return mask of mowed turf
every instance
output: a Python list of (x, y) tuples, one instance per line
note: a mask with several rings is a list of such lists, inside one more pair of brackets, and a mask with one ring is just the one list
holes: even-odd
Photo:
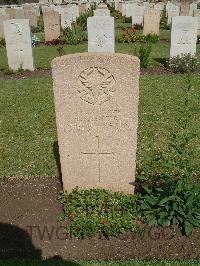
[[(56, 161), (57, 154), (55, 150), (57, 138), (53, 97), (52, 79), (45, 78), (35, 79), (7, 80), (0, 83), (0, 104), (1, 108), (0, 119), (0, 177), (19, 176), (58, 176)], [(139, 124), (138, 135), (138, 145), (137, 166), (146, 168), (147, 160), (154, 156), (151, 151), (155, 146), (160, 149), (165, 149), (169, 140), (170, 133), (177, 132), (182, 115), (181, 111), (184, 106), (184, 89), (187, 83), (186, 75), (161, 75), (159, 76), (142, 76), (140, 82)], [(189, 96), (192, 113), (188, 126), (191, 132), (196, 133), (197, 137), (190, 141), (187, 148), (191, 166), (194, 173), (198, 173), (200, 166), (200, 145), (199, 141), (200, 129), (200, 117), (199, 113), (200, 91), (200, 76), (193, 76), (192, 81), (192, 89)]]
[[(51, 67), (51, 63), (52, 59), (59, 56), (58, 49), (57, 51), (58, 46), (46, 46), (42, 45), (44, 46), (40, 46), (33, 48), (33, 51), (35, 66), (38, 69), (47, 69)], [(166, 42), (161, 42), (154, 44), (152, 44), (152, 51), (150, 57), (150, 65), (154, 66), (158, 65), (163, 64), (165, 60), (169, 57), (170, 44)], [(136, 48), (142, 45), (143, 44), (129, 44), (117, 43), (116, 46), (116, 52), (119, 53), (123, 53), (133, 55), (136, 47)], [(87, 43), (83, 43), (85, 44), (73, 45), (65, 45), (64, 48), (65, 53), (68, 54), (87, 52)], [(8, 69), (6, 50), (5, 48), (0, 48), (0, 70), (3, 70)], [(197, 55), (199, 58), (200, 54), (200, 45), (197, 45)]]

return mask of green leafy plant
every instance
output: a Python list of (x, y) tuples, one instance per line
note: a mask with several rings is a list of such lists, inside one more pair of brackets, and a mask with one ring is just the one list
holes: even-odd
[(87, 41), (87, 32), (84, 31), (78, 26), (74, 23), (73, 25), (72, 23), (72, 28), (68, 27), (63, 30), (63, 34), (59, 39), (65, 44), (76, 45), (84, 42)]
[(65, 55), (64, 47), (62, 46), (58, 47), (57, 49), (59, 56), (61, 56)]
[(10, 75), (14, 74), (14, 71), (9, 68), (7, 68), (3, 70), (4, 74), (6, 75)]
[(110, 11), (111, 16), (116, 17), (114, 18), (118, 19), (122, 18), (122, 15), (120, 11), (116, 10), (115, 9), (115, 8), (110, 5), (108, 5), (108, 7)]
[(144, 42), (149, 43), (155, 43), (159, 41), (159, 36), (155, 34), (149, 34), (145, 36), (144, 37)]
[(31, 32), (34, 33), (39, 33), (44, 32), (44, 25), (42, 16), (40, 16), (37, 23), (37, 27), (31, 26)]
[(174, 180), (174, 181), (166, 183), (161, 187), (158, 187), (154, 189), (144, 188), (143, 194), (140, 198), (140, 209), (143, 215), (145, 220), (149, 225), (154, 226), (161, 226), (163, 227), (172, 225), (173, 226), (181, 226), (184, 233), (188, 236), (192, 231), (193, 227), (200, 227), (200, 187), (196, 185), (191, 185), (181, 180)]
[(165, 9), (162, 13), (162, 16), (160, 22), (160, 28), (162, 29), (169, 30), (170, 29), (170, 25), (168, 25), (167, 20), (166, 11)]
[(93, 10), (92, 8), (90, 9), (86, 12), (78, 17), (76, 20), (76, 24), (84, 31), (88, 30), (87, 29), (87, 18), (93, 16)]
[(194, 227), (200, 227), (200, 186), (192, 184), (192, 170), (190, 166), (190, 159), (187, 153), (187, 147), (192, 139), (196, 137), (196, 133), (190, 132), (190, 120), (194, 112), (191, 108), (189, 100), (192, 87), (192, 81), (191, 74), (188, 72), (187, 79), (187, 86), (183, 87), (184, 95), (182, 106), (178, 107), (183, 117), (177, 121), (179, 127), (177, 132), (172, 134), (168, 146), (167, 154), (161, 151), (154, 160), (158, 162), (158, 172), (161, 172), (157, 176), (157, 180), (150, 186), (143, 186), (144, 190), (140, 200), (142, 212), (146, 222), (151, 225), (159, 226), (176, 225), (181, 226), (185, 234), (189, 235)]
[(4, 38), (0, 38), (0, 48), (6, 47), (6, 43)]
[(140, 64), (142, 68), (147, 68), (149, 66), (150, 56), (152, 49), (152, 47), (148, 45), (143, 45), (138, 48), (140, 49), (135, 48), (134, 53), (134, 55), (138, 56), (140, 60)]
[(168, 59), (167, 63), (167, 67), (175, 73), (183, 73), (194, 72), (199, 70), (199, 62), (197, 57), (193, 56), (190, 54), (182, 54), (180, 57), (180, 55), (173, 57), (169, 59)]
[(90, 237), (94, 237), (100, 233), (107, 237), (115, 236), (128, 230), (133, 231), (139, 231), (140, 228), (137, 222), (138, 216), (136, 205), (137, 201), (137, 197), (134, 195), (124, 195), (124, 193), (107, 191), (103, 189), (99, 189), (81, 190), (77, 188), (72, 191), (69, 195), (67, 192), (61, 194), (59, 198), (60, 203), (63, 205), (63, 214), (61, 217), (61, 221), (66, 221), (70, 224), (66, 228), (66, 232), (74, 236), (79, 238)]

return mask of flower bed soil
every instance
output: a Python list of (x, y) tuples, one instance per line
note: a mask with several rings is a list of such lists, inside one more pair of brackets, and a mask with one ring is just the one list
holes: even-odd
[(129, 232), (114, 238), (106, 239), (100, 235), (93, 239), (78, 240), (65, 234), (63, 231), (65, 224), (59, 222), (58, 218), (62, 211), (61, 205), (57, 202), (57, 198), (62, 188), (58, 178), (40, 177), (42, 178), (30, 178), (18, 179), (20, 178), (5, 179), (0, 182), (0, 259), (5, 258), (39, 258), (47, 259), (55, 256), (59, 256), (66, 260), (93, 259), (104, 259), (123, 260), (132, 258), (149, 259), (154, 259), (173, 258), (177, 259), (190, 258), (198, 258), (200, 255), (200, 230), (194, 230), (190, 237), (183, 236), (179, 230), (175, 232), (168, 228), (163, 229), (146, 227), (143, 235), (134, 234)]

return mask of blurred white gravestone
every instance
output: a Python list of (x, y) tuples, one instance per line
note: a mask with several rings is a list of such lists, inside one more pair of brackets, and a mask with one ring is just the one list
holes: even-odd
[(194, 13), (197, 9), (197, 3), (192, 3), (191, 5), (190, 3), (189, 16), (194, 16)]
[(114, 25), (114, 17), (106, 16), (92, 16), (94, 17), (90, 17), (87, 19), (88, 39), (88, 52), (115, 52), (115, 46)]
[(179, 16), (180, 12), (180, 7), (175, 5), (170, 5), (170, 7), (168, 9), (168, 20), (167, 21), (168, 25), (171, 24), (172, 17)]
[(71, 5), (71, 6), (69, 5), (68, 7), (64, 8), (63, 9), (61, 12), (61, 26), (63, 29), (67, 27), (70, 27), (71, 29), (72, 22), (76, 21), (76, 19), (79, 15), (79, 7), (75, 5)]
[(15, 71), (21, 68), (25, 70), (29, 70), (32, 71), (34, 70), (33, 58), (32, 49), (31, 37), (29, 21), (28, 19), (17, 19), (15, 20), (10, 20), (4, 21), (4, 29), (6, 45), (7, 54), (9, 67), (13, 70)]
[(2, 12), (1, 14), (0, 12), (0, 38), (4, 38), (4, 29), (3, 22), (10, 19), (10, 15)]
[(144, 15), (145, 7), (142, 5), (136, 5), (133, 7), (132, 14), (132, 25), (142, 25), (143, 23)]
[(173, 17), (172, 20), (171, 40), (170, 57), (180, 56), (186, 54), (190, 54), (194, 56), (196, 52), (197, 33), (198, 23), (198, 19), (194, 17), (188, 16), (179, 16), (177, 17)]
[(194, 11), (194, 15), (198, 20), (198, 27), (197, 34), (200, 35), (200, 9), (198, 9)]

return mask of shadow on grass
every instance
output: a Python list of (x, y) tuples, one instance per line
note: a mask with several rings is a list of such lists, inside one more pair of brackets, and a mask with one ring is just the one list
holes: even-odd
[(9, 266), (25, 266), (29, 265), (29, 266), (33, 265), (44, 266), (60, 266), (64, 265), (75, 266), (81, 265), (74, 262), (69, 261), (65, 261), (59, 256), (55, 256), (47, 260), (42, 260), (42, 250), (38, 249), (33, 245), (32, 240), (28, 232), (14, 225), (4, 223), (0, 223), (0, 265)]

